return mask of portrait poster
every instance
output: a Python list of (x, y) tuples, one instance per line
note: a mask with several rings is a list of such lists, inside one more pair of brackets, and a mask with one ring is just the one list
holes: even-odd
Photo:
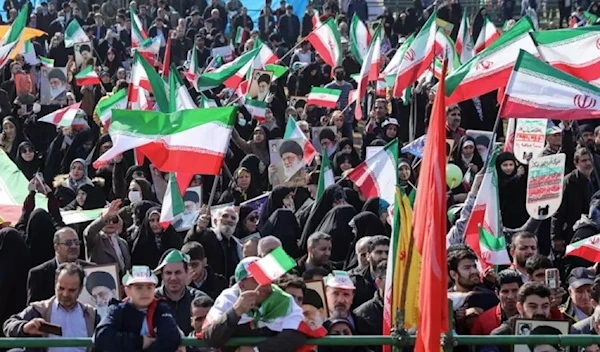
[(486, 161), (489, 154), (490, 141), (493, 136), (493, 132), (488, 131), (474, 130), (467, 130), (465, 134), (475, 139), (475, 145), (481, 157), (484, 162)]
[(257, 70), (253, 70), (251, 78), (252, 77), (248, 91), (248, 97), (260, 101), (264, 101), (268, 95), (270, 91), (270, 87), (273, 75), (273, 71)]
[(537, 158), (530, 160), (527, 184), (526, 203), (526, 207), (527, 211), (531, 217), (537, 220), (544, 220), (550, 217), (557, 211), (561, 204), (563, 195), (563, 186), (566, 155), (561, 153)]
[(289, 99), (289, 107), (298, 108), (302, 108), (303, 110), (307, 103), (307, 96), (291, 96)]
[(119, 275), (117, 263), (113, 264), (93, 266), (84, 268), (86, 275), (83, 289), (78, 299), (79, 302), (92, 305), (97, 311), (101, 318), (105, 316), (107, 312), (109, 304), (112, 299), (121, 300)]
[(305, 186), (306, 182), (304, 166), (305, 166), (304, 155), (304, 139), (277, 139), (269, 141), (269, 147), (271, 164), (268, 168), (269, 180), (273, 186), (284, 184), (290, 186)]
[(66, 96), (67, 90), (67, 72), (65, 67), (41, 67), (40, 84), (40, 103), (43, 105), (64, 105), (68, 102)]
[(176, 231), (186, 231), (193, 227), (199, 215), (200, 210), (202, 205), (202, 188), (203, 187), (199, 186), (187, 188), (185, 193), (182, 198), (184, 203), (184, 212), (176, 217), (177, 218), (173, 225)]
[(95, 66), (95, 62), (94, 51), (92, 42), (85, 42), (83, 43), (74, 44), (75, 61), (77, 68), (81, 69), (86, 67), (89, 65)]
[(311, 127), (312, 135), (312, 143), (317, 153), (321, 153), (322, 145), (325, 145), (327, 149), (328, 155), (331, 156), (336, 153), (337, 147), (337, 126), (325, 126), (321, 127)]
[(517, 119), (513, 143), (513, 152), (516, 159), (522, 164), (528, 164), (528, 159), (541, 155), (545, 147), (547, 122), (547, 119)]
[[(517, 319), (515, 322), (515, 335), (523, 336), (538, 335), (568, 335), (570, 326), (568, 321), (555, 321), (549, 320), (543, 321), (523, 319)], [(525, 352), (558, 351), (564, 351), (561, 347), (549, 344), (537, 345), (533, 346), (523, 345), (514, 345), (513, 352)]]
[[(317, 312), (324, 321), (329, 317), (329, 311), (326, 297), (324, 281), (322, 280), (308, 280), (310, 281), (305, 281), (307, 290), (311, 290), (319, 296), (320, 300), (316, 300), (316, 304), (312, 302), (315, 299), (309, 300), (315, 308), (316, 308)], [(303, 311), (305, 310), (304, 303), (303, 305)]]

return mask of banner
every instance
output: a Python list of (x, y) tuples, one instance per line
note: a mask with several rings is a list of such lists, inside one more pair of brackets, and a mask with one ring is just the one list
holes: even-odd
[(545, 147), (545, 140), (547, 124), (547, 119), (516, 119), (516, 129), (514, 137), (514, 141), (513, 152), (517, 160), (522, 164), (528, 164), (528, 158), (540, 156)]
[(564, 174), (566, 156), (562, 153), (533, 159), (530, 161), (527, 188), (526, 208), (530, 216), (537, 220), (543, 220), (551, 217), (558, 209), (562, 201)]

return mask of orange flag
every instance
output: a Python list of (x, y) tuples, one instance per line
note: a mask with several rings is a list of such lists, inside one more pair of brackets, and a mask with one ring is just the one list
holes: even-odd
[(414, 226), (413, 234), (417, 248), (422, 256), (419, 296), (420, 315), (416, 345), (416, 352), (440, 352), (442, 334), (448, 331), (448, 307), (446, 290), (448, 286), (445, 236), (446, 232), (446, 176), (445, 97), (445, 78), (447, 70), (447, 60), (445, 60), (441, 77), (433, 105), (418, 183), (413, 222)]

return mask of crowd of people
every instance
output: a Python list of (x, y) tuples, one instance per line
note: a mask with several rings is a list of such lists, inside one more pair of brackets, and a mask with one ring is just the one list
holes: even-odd
[[(301, 348), (320, 351), (381, 351), (383, 346), (304, 346), (308, 338), (329, 335), (382, 335), (385, 281), (392, 230), (386, 199), (367, 197), (345, 176), (367, 158), (368, 149), (399, 139), (398, 186), (414, 200), (419, 170), (416, 157), (400, 149), (412, 138), (425, 134), (433, 101), (430, 83), (414, 88), (411, 104), (372, 89), (363, 123), (357, 124), (348, 94), (358, 85), (352, 78), (362, 67), (349, 48), (349, 24), (354, 15), (367, 23), (370, 11), (366, 0), (328, 1), (318, 11), (320, 21), (336, 19), (345, 52), (342, 65), (329, 67), (308, 41), (300, 40), (312, 31), (315, 7), (309, 2), (301, 19), (284, 0), (274, 12), (269, 0), (254, 23), (239, 0), (220, 1), (161, 0), (131, 1), (127, 10), (113, 1), (59, 0), (30, 7), (28, 26), (48, 33), (31, 40), (37, 57), (54, 59), (54, 67), (66, 67), (66, 105), (81, 102), (79, 123), (63, 128), (37, 120), (64, 105), (40, 102), (41, 63), (32, 65), (23, 53), (6, 65), (0, 87), (1, 149), (29, 182), (20, 218), (13, 224), (0, 213), (0, 337), (92, 337), (97, 351), (183, 351), (181, 337), (203, 338), (211, 347), (186, 349), (190, 351), (294, 351)], [(506, 151), (496, 157), (501, 218), (512, 265), (499, 271), (479, 271), (477, 254), (465, 244), (464, 234), (483, 176), (485, 159), (466, 130), (492, 131), (498, 110), (497, 93), (493, 92), (446, 108), (446, 137), (454, 142), (448, 161), (472, 176), (448, 192), (447, 258), (455, 333), (471, 335), (557, 334), (600, 334), (600, 284), (595, 263), (576, 257), (563, 257), (567, 245), (600, 233), (600, 124), (595, 119), (577, 126), (568, 121), (549, 123), (543, 155), (567, 154), (562, 205), (550, 220), (531, 220), (526, 209), (527, 167)], [(95, 106), (113, 92), (128, 87), (131, 74), (132, 10), (136, 11), (144, 31), (161, 42), (157, 63), (163, 62), (171, 35), (170, 60), (181, 71), (187, 70), (195, 50), (200, 69), (214, 61), (212, 49), (228, 46), (240, 27), (249, 34), (244, 42), (233, 45), (236, 57), (253, 48), (258, 40), (271, 48), (290, 72), (270, 83), (264, 122), (256, 120), (241, 103), (221, 176), (195, 175), (189, 185), (202, 191), (184, 196), (186, 210), (198, 205), (190, 229), (176, 230), (177, 226), (160, 226), (161, 208), (169, 176), (147, 161), (137, 166), (132, 150), (97, 169), (91, 165), (114, 144), (95, 111)], [(282, 139), (289, 119), (294, 118), (305, 137), (327, 150), (336, 182), (317, 197), (322, 161), (320, 156), (306, 166), (302, 185), (273, 184), (270, 141)], [(454, 0), (435, 4), (421, 2), (395, 15), (385, 8), (379, 17), (386, 43), (385, 59), (389, 61), (405, 38), (419, 29), (435, 8), (441, 18), (455, 25), (450, 37), (456, 38), (462, 15), (461, 3)], [(65, 47), (65, 30), (71, 21), (79, 22), (92, 44), (78, 50), (100, 75), (100, 85), (77, 87), (74, 77), (82, 68), (75, 61), (75, 48)], [(295, 260), (295, 267), (270, 285), (260, 285), (251, 265), (280, 249)], [(322, 108), (298, 98), (321, 86), (342, 91), (336, 108)], [(65, 211), (102, 209), (99, 217), (66, 225), (62, 215)], [(209, 97), (221, 106), (229, 99), (223, 86), (200, 94), (188, 85), (190, 95), (200, 101)], [(268, 337), (257, 346), (222, 347), (230, 337)], [(27, 2), (4, 1), (9, 25)], [(456, 350), (503, 351), (511, 346), (457, 346)], [(473, 38), (476, 42), (486, 13), (480, 10), (473, 23)], [(517, 16), (514, 0), (503, 1), (505, 19)], [(545, 325), (544, 321), (568, 321), (567, 332)], [(531, 351), (559, 351), (561, 346), (528, 346)], [(246, 203), (268, 192), (260, 209)], [(115, 276), (92, 269), (112, 264)], [(600, 344), (576, 347), (587, 352), (600, 351)], [(548, 287), (548, 272), (556, 273), (554, 287)], [(312, 128), (335, 127), (315, 136)], [(538, 322), (540, 327), (519, 324), (527, 320)], [(84, 347), (47, 350), (83, 351)], [(43, 198), (48, 208), (36, 207)]]

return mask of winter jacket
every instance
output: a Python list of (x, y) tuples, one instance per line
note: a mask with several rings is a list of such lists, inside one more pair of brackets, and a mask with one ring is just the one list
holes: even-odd
[(356, 274), (350, 276), (351, 279), (356, 287), (355, 291), (355, 295), (353, 300), (352, 309), (356, 308), (366, 302), (373, 298), (373, 294), (376, 293), (377, 289), (373, 278), (370, 270), (370, 266), (367, 266), (360, 271)]
[(193, 300), (202, 296), (207, 296), (204, 292), (198, 290), (190, 287), (187, 287), (182, 298), (177, 301), (174, 301), (166, 294), (164, 285), (155, 289), (155, 297), (168, 305), (175, 321), (184, 334), (187, 335), (192, 331), (191, 320), (191, 304)]
[(552, 239), (563, 239), (566, 243), (570, 242), (573, 236), (573, 227), (577, 220), (579, 220), (582, 214), (587, 214), (589, 209), (590, 201), (593, 191), (589, 181), (579, 170), (575, 170), (567, 175), (564, 180), (562, 202), (557, 212), (552, 216), (551, 229)]

